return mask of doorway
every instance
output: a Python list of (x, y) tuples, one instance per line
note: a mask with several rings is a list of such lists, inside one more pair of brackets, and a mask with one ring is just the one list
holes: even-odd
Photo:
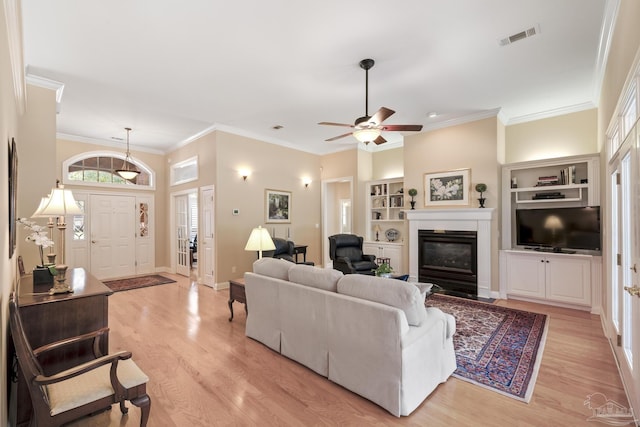
[(610, 252), (611, 267), (608, 272), (611, 285), (609, 297), (609, 308), (612, 330), (612, 346), (619, 364), (621, 376), (626, 386), (629, 399), (633, 408), (640, 408), (640, 339), (637, 326), (640, 318), (640, 278), (638, 272), (640, 261), (640, 243), (637, 219), (639, 206), (634, 200), (639, 192), (636, 187), (640, 176), (640, 153), (638, 149), (639, 140), (635, 127), (629, 134), (609, 164), (609, 181), (610, 195), (609, 199), (610, 209), (608, 245)]
[(173, 201), (174, 210), (173, 233), (173, 257), (175, 260), (175, 272), (186, 277), (190, 277), (192, 268), (197, 268), (199, 249), (202, 245), (201, 239), (198, 239), (198, 194), (196, 190), (190, 190), (183, 192), (174, 194)]
[(89, 192), (74, 189), (74, 196), (85, 215), (74, 215), (67, 218), (65, 258), (70, 268), (83, 267), (101, 280), (151, 273), (155, 270), (154, 196), (125, 193)]
[(329, 256), (329, 248), (328, 237), (335, 234), (342, 233), (351, 233), (353, 229), (353, 177), (343, 177), (322, 181), (322, 208), (323, 234), (322, 238), (323, 258), (323, 265), (326, 267), (331, 267), (332, 263)]

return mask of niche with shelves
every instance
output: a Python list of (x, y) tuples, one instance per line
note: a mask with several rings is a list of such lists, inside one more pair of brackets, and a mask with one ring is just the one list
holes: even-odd
[[(376, 231), (378, 234), (378, 241), (385, 242), (391, 241), (387, 238), (388, 229), (393, 231), (389, 233), (389, 237), (395, 237), (391, 242), (401, 243), (403, 239), (405, 201), (402, 177), (401, 178), (372, 181), (367, 184), (367, 234), (364, 240), (372, 242), (376, 241)], [(398, 233), (392, 233), (396, 229)]]
[(515, 224), (515, 209), (562, 207), (599, 206), (599, 155), (595, 155), (575, 156), (509, 164), (502, 166), (502, 180), (503, 184), (502, 197), (502, 216), (503, 224), (501, 245), (503, 249), (511, 249), (516, 247)]

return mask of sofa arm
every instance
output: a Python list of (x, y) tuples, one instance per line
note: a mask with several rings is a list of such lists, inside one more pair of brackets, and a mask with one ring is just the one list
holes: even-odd
[(363, 254), (362, 257), (363, 260), (372, 261), (370, 262), (375, 262), (376, 257), (375, 255)]

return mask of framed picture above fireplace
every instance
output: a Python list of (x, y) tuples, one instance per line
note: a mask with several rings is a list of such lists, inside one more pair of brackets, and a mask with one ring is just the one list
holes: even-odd
[(424, 173), (424, 193), (425, 207), (431, 207), (452, 205), (459, 206), (469, 205), (470, 168), (448, 171)]

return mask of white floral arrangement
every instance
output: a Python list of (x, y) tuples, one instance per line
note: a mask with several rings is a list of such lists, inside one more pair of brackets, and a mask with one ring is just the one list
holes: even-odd
[(41, 226), (34, 222), (30, 221), (25, 218), (20, 218), (16, 221), (25, 227), (23, 228), (32, 232), (25, 239), (25, 241), (32, 241), (37, 246), (38, 246), (41, 263), (41, 266), (45, 267), (44, 258), (44, 254), (43, 249), (45, 248), (52, 247), (54, 244), (53, 240), (48, 237), (47, 227)]
[(447, 181), (445, 185), (440, 179), (436, 179), (432, 180), (431, 187), (431, 194), (433, 200), (444, 200), (457, 199), (459, 198), (458, 193), (461, 190), (462, 180), (459, 178)]

